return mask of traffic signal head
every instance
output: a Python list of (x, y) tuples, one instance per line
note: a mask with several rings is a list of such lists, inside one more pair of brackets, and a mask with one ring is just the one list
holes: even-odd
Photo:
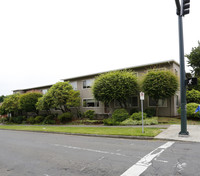
[(190, 2), (190, 0), (182, 0), (182, 14), (181, 12), (182, 16), (189, 14)]

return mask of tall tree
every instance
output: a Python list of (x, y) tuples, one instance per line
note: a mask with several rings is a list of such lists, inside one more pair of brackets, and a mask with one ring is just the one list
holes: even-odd
[(192, 67), (193, 69), (193, 74), (194, 72), (195, 76), (200, 77), (200, 43), (198, 40), (198, 46), (191, 49), (193, 50), (189, 53), (191, 54), (187, 54), (186, 56), (188, 59), (188, 65)]
[(0, 95), (0, 103), (2, 103), (5, 97), (3, 94), (1, 97)]
[(63, 112), (67, 112), (71, 110), (69, 109), (72, 107), (76, 107), (80, 106), (80, 95), (79, 91), (75, 91), (69, 83), (70, 82), (59, 82), (55, 84), (48, 90), (44, 97), (44, 101), (46, 108), (55, 108), (59, 109)]
[(35, 112), (37, 114), (38, 112), (36, 108), (36, 103), (37, 103), (39, 98), (42, 97), (42, 94), (37, 92), (30, 92), (28, 93), (22, 94), (20, 98), (20, 105), (21, 109), (25, 111), (26, 112)]
[(118, 101), (120, 105), (122, 108), (126, 108), (127, 106), (127, 98), (133, 96), (135, 96), (138, 92), (139, 87), (137, 81), (137, 79), (134, 73), (130, 71), (116, 71), (112, 72), (109, 72), (101, 75), (96, 78), (93, 85), (92, 89), (94, 97), (96, 100), (101, 101), (107, 104), (114, 101), (114, 100)]
[(6, 96), (6, 98), (5, 98), (1, 107), (4, 111), (4, 113), (11, 113), (12, 115), (13, 116), (18, 115), (20, 112), (20, 102), (19, 104), (20, 96), (22, 95), (18, 94), (14, 94), (12, 95)]
[(169, 98), (170, 97), (174, 95), (178, 89), (178, 80), (176, 76), (170, 71), (152, 71), (145, 75), (142, 85), (143, 90), (146, 94), (154, 99), (156, 103), (156, 114), (158, 117), (158, 103), (159, 99)]

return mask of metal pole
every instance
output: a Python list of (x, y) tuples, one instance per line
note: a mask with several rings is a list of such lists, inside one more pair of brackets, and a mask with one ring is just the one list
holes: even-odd
[(144, 133), (144, 129), (143, 116), (143, 100), (141, 100), (141, 106), (142, 118), (142, 133)]
[(183, 35), (183, 31), (182, 16), (180, 15), (178, 15), (179, 31), (179, 45), (180, 63), (180, 80), (181, 98), (181, 132), (180, 130), (179, 135), (189, 135), (189, 132), (187, 130), (187, 123), (186, 106), (186, 92), (185, 75), (185, 70), (184, 53), (184, 48)]

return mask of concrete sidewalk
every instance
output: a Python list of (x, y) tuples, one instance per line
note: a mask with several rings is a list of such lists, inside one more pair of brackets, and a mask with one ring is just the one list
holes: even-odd
[(182, 141), (187, 141), (196, 142), (200, 142), (200, 125), (187, 125), (187, 129), (189, 133), (189, 135), (187, 136), (179, 136), (180, 129), (181, 129), (180, 125), (171, 125), (170, 127), (166, 129), (154, 138), (157, 139), (175, 140)]

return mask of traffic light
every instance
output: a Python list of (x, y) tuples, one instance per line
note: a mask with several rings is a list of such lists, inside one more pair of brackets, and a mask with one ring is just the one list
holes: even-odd
[(189, 5), (190, 1), (191, 0), (182, 0), (182, 16), (189, 14), (189, 13), (190, 3)]

